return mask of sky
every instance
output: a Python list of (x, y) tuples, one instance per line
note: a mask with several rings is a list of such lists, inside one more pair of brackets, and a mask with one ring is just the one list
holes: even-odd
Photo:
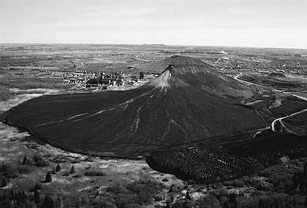
[(307, 49), (307, 0), (0, 0), (0, 43), (53, 43), (130, 44), (155, 44), (178, 45), (227, 46), (260, 47), (295, 48)]

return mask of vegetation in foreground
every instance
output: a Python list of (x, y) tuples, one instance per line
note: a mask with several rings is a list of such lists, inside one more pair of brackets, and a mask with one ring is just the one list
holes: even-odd
[[(143, 207), (153, 207), (160, 208), (164, 207), (181, 208), (189, 207), (240, 208), (265, 208), (270, 207), (275, 208), (300, 208), (307, 205), (307, 158), (303, 158), (291, 161), (270, 167), (257, 174), (247, 176), (233, 180), (210, 184), (198, 184), (191, 180), (184, 182), (182, 186), (174, 184), (168, 184), (168, 178), (159, 181), (148, 173), (140, 179), (134, 181), (118, 182), (103, 184), (101, 178), (108, 178), (110, 173), (108, 171), (91, 167), (80, 168), (78, 160), (72, 161), (67, 164), (63, 162), (64, 158), (62, 155), (55, 158), (50, 155), (35, 154), (26, 156), (16, 164), (12, 162), (3, 162), (0, 167), (0, 207), (87, 207), (110, 207), (114, 208)], [(28, 178), (37, 173), (37, 171), (44, 173), (42, 180), (33, 181), (27, 182)], [(68, 186), (72, 186), (65, 197), (58, 191), (60, 186)], [(77, 191), (77, 186), (66, 184), (68, 181), (80, 183), (78, 187), (88, 187), (81, 192)], [(89, 184), (87, 178), (95, 183)], [(88, 157), (85, 161), (92, 161)]]
[(13, 97), (13, 93), (11, 92), (10, 91), (8, 88), (2, 85), (0, 85), (0, 101), (5, 101)]

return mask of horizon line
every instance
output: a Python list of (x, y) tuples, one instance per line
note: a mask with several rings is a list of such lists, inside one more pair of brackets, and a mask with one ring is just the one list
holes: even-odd
[(0, 45), (110, 45), (115, 45), (113, 46), (120, 45), (132, 46), (155, 45), (166, 46), (183, 47), (181, 46), (190, 47), (218, 47), (237, 48), (253, 48), (258, 49), (256, 48), (263, 49), (276, 49), (303, 50), (307, 50), (307, 48), (286, 47), (266, 46), (249, 46), (229, 45), (212, 45), (192, 44), (174, 44), (154, 43), (36, 43), (22, 43), (24, 42), (17, 43), (19, 42), (13, 43), (4, 43), (0, 42)]

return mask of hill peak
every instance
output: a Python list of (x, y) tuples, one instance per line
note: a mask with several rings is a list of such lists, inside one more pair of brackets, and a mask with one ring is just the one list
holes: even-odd
[(203, 76), (206, 74), (210, 76), (215, 76), (216, 73), (211, 65), (207, 64), (200, 60), (195, 58), (184, 56), (175, 55), (160, 61), (159, 60), (159, 65), (164, 67), (163, 71), (160, 73), (159, 77), (151, 81), (150, 81), (148, 85), (158, 87), (162, 87), (162, 88), (166, 87), (175, 86), (187, 86), (189, 81), (188, 82), (187, 78), (192, 80), (196, 77)]
[(174, 55), (172, 56), (164, 59), (163, 62), (167, 62), (172, 65), (195, 65), (204, 64), (204, 62), (198, 59), (191, 57), (178, 55)]
[(203, 62), (204, 61), (190, 57), (177, 55), (173, 55), (175, 56), (172, 56), (163, 60), (162, 61), (163, 65), (165, 65), (167, 66), (163, 72), (161, 73), (163, 74), (165, 70), (168, 70), (171, 74), (178, 73), (182, 74), (185, 73), (206, 72), (210, 72), (209, 71), (213, 70), (212, 66)]
[(209, 64), (206, 63), (199, 59), (186, 56), (177, 55), (173, 55), (173, 56), (157, 61), (149, 62), (151, 63), (146, 63), (135, 66), (134, 67), (144, 72), (148, 72), (153, 73), (151, 72), (163, 73), (166, 68), (170, 65), (174, 66), (176, 70), (176, 71), (181, 73), (192, 72), (194, 72), (189, 69), (194, 68), (194, 69), (198, 68), (197, 72), (198, 71), (202, 71), (209, 72), (214, 71), (213, 67)]

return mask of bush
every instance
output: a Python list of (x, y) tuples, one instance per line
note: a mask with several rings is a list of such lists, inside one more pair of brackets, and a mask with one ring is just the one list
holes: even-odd
[(283, 208), (286, 207), (286, 201), (287, 195), (285, 194), (273, 194), (271, 197), (273, 201), (274, 206), (279, 208)]
[(118, 185), (110, 187), (107, 188), (106, 191), (112, 193), (116, 195), (121, 194), (127, 194), (131, 193), (130, 191), (123, 186), (122, 186), (118, 184)]
[(116, 195), (115, 199), (116, 205), (120, 208), (121, 208), (128, 204), (136, 204), (140, 205), (141, 204), (137, 196), (138, 195), (130, 194), (126, 194), (128, 195), (123, 194), (120, 194)]
[(258, 199), (255, 197), (251, 197), (247, 198), (240, 198), (237, 200), (238, 204), (238, 207), (251, 208), (257, 208), (258, 206)]
[(225, 189), (213, 189), (215, 190), (210, 190), (209, 193), (211, 194), (218, 199), (219, 199), (223, 196), (228, 197), (229, 195), (228, 191)]
[(198, 207), (202, 208), (209, 207), (214, 208), (218, 208), (220, 207), (220, 203), (218, 199), (212, 195), (210, 194), (208, 194), (208, 195), (200, 199), (195, 201), (195, 204), (199, 206)]
[(108, 201), (101, 200), (101, 201), (94, 203), (97, 205), (94, 207), (103, 208), (116, 208), (118, 207), (114, 204)]
[(137, 183), (135, 182), (128, 184), (126, 188), (132, 192), (138, 194), (142, 192), (146, 192), (148, 191), (152, 192), (152, 189), (150, 187), (146, 187), (146, 185)]
[(2, 164), (2, 165), (0, 169), (0, 172), (3, 172), (5, 177), (10, 178), (16, 178), (18, 175), (18, 170), (17, 165), (16, 165), (9, 163), (6, 163)]
[(32, 170), (31, 166), (27, 165), (19, 165), (18, 168), (18, 172), (21, 174), (26, 174), (32, 171)]
[(233, 180), (232, 182), (232, 186), (237, 187), (244, 187), (245, 185), (243, 181), (239, 180)]
[(34, 190), (42, 190), (42, 185), (41, 185), (37, 183), (36, 184), (34, 188)]
[(141, 192), (137, 194), (139, 199), (140, 204), (146, 204), (152, 201), (152, 197), (153, 198), (151, 193), (147, 192)]
[(41, 156), (40, 154), (37, 154), (33, 156), (33, 160), (36, 166), (41, 167), (45, 167), (49, 165), (49, 161)]
[(262, 196), (259, 200), (258, 204), (258, 208), (260, 208), (273, 207), (273, 199), (271, 197), (267, 196)]
[(141, 208), (141, 206), (137, 204), (133, 203), (129, 204), (126, 205), (122, 207), (124, 208)]
[(117, 185), (106, 188), (106, 192), (111, 193), (114, 195), (115, 203), (118, 207), (123, 207), (124, 205), (133, 204), (143, 205), (151, 202), (157, 192), (157, 190), (161, 190), (162, 186), (164, 189), (164, 185), (162, 183), (158, 183), (154, 181), (148, 180), (140, 180), (142, 181), (138, 181), (130, 183), (125, 186), (117, 184)]
[(0, 86), (0, 101), (5, 101), (11, 98), (12, 96), (13, 98), (13, 94), (8, 88), (1, 85)]

